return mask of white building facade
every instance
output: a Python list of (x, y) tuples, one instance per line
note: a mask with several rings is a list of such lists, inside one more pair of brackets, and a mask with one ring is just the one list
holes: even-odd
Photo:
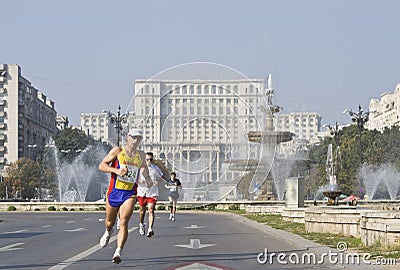
[(397, 84), (393, 92), (393, 93), (386, 92), (382, 94), (380, 100), (374, 99), (370, 99), (369, 110), (369, 121), (367, 121), (365, 126), (370, 130), (374, 130), (375, 129), (382, 132), (386, 128), (390, 128), (394, 126), (400, 126), (400, 84)]
[[(200, 191), (202, 199), (217, 199), (224, 191), (218, 190), (216, 183), (225, 184), (235, 180), (239, 180), (244, 171), (236, 172), (227, 170), (227, 161), (234, 159), (257, 159), (259, 146), (248, 142), (247, 133), (252, 130), (260, 130), (260, 125), (254, 113), (255, 108), (263, 103), (264, 80), (135, 80), (135, 86), (134, 103), (132, 109), (135, 113), (133, 117), (129, 117), (129, 126), (134, 126), (142, 128), (144, 132), (144, 150), (153, 152), (160, 158), (186, 182), (191, 179), (192, 186), (186, 186)], [(234, 189), (229, 196), (236, 197)]]
[(21, 68), (15, 64), (0, 64), (0, 171), (3, 176), (4, 169), (9, 163), (14, 162), (23, 157), (35, 159), (42, 147), (44, 147), (51, 135), (57, 131), (56, 124), (56, 113), (53, 101), (30, 84), (28, 80), (21, 75)]

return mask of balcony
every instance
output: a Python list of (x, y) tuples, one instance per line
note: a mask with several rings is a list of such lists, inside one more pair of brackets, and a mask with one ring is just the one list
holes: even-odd
[(6, 135), (2, 134), (0, 134), (0, 141), (5, 141), (6, 137)]
[(7, 163), (7, 159), (3, 157), (0, 157), (0, 164), (6, 164)]
[(0, 88), (0, 94), (2, 94), (7, 93), (7, 89), (5, 88)]
[(0, 146), (0, 152), (5, 152), (6, 148), (4, 146)]
[(3, 99), (1, 100), (0, 101), (0, 106), (5, 106), (7, 102), (7, 101)]
[(5, 123), (0, 123), (0, 129), (6, 129), (7, 128), (7, 124)]

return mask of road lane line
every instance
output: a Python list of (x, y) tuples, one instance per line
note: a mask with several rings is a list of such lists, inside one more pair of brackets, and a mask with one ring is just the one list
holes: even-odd
[(13, 244), (3, 247), (0, 248), (0, 252), (7, 251), (22, 249), (24, 248), (16, 248), (14, 247), (19, 246), (24, 244), (26, 243), (16, 243), (14, 244)]
[(5, 232), (1, 234), (9, 234), (18, 233), (25, 232), (28, 230), (17, 230), (19, 231)]
[[(63, 269), (76, 262), (96, 252), (101, 249), (103, 248), (97, 243), (96, 245), (72, 257), (63, 261), (64, 262), (59, 263), (56, 265), (48, 269), (49, 270), (59, 270)], [(110, 238), (109, 244), (116, 240), (117, 239), (117, 235), (115, 235)], [(134, 227), (130, 229), (129, 228), (128, 233), (130, 233), (139, 227)]]

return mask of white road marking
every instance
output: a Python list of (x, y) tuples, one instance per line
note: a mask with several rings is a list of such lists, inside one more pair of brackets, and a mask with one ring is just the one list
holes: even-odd
[(65, 223), (75, 223), (75, 221), (71, 220), (72, 221), (68, 221)]
[(217, 244), (202, 244), (200, 243), (200, 239), (190, 239), (190, 244), (188, 245), (175, 245), (173, 246), (188, 248), (195, 249), (199, 249), (212, 246), (214, 246)]
[(212, 266), (201, 263), (194, 263), (192, 264), (176, 268), (174, 269), (177, 270), (192, 270), (196, 269), (209, 270), (222, 270), (225, 268), (221, 268), (214, 266)]
[(26, 243), (16, 243), (14, 244), (13, 244), (3, 247), (0, 248), (0, 252), (9, 251), (22, 249), (24, 248), (16, 248), (14, 247), (19, 246), (24, 244)]
[[(60, 270), (65, 268), (74, 263), (94, 253), (102, 248), (98, 243), (96, 245), (92, 247), (87, 250), (80, 253), (70, 258), (65, 260), (50, 268), (47, 270)], [(110, 238), (109, 244), (117, 239), (117, 235), (114, 235), (114, 236)], [(138, 228), (139, 227), (134, 227), (130, 229), (129, 228), (128, 232), (131, 232)]]
[(202, 226), (194, 225), (190, 225), (192, 226), (185, 227), (183, 228), (192, 229), (198, 229), (208, 227), (206, 226)]
[(41, 227), (45, 228), (50, 227), (53, 225), (44, 225)]
[(9, 234), (18, 233), (25, 232), (28, 230), (17, 230), (19, 231), (5, 232), (1, 234)]
[(65, 230), (63, 231), (69, 232), (73, 232), (84, 231), (88, 230), (84, 227), (80, 227), (82, 228), (71, 229), (69, 230)]

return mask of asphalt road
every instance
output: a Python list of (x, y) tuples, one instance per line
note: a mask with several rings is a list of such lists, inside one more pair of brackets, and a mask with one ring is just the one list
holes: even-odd
[[(122, 253), (122, 263), (118, 265), (112, 264), (111, 259), (116, 246), (115, 232), (108, 246), (101, 248), (97, 242), (104, 231), (105, 212), (0, 212), (0, 269), (64, 269), (68, 270), (79, 269), (91, 270), (120, 268), (141, 269), (259, 269), (344, 269), (343, 265), (325, 263), (299, 263), (296, 258), (312, 251), (301, 242), (301, 238), (297, 238), (290, 234), (278, 233), (270, 229), (264, 230), (266, 226), (257, 224), (242, 217), (232, 214), (196, 212), (177, 212), (176, 222), (168, 221), (168, 212), (158, 211), (156, 215), (153, 237), (140, 236), (138, 232), (138, 213), (135, 212), (130, 222), (130, 234), (126, 245)], [(280, 255), (281, 261), (277, 262)]]

